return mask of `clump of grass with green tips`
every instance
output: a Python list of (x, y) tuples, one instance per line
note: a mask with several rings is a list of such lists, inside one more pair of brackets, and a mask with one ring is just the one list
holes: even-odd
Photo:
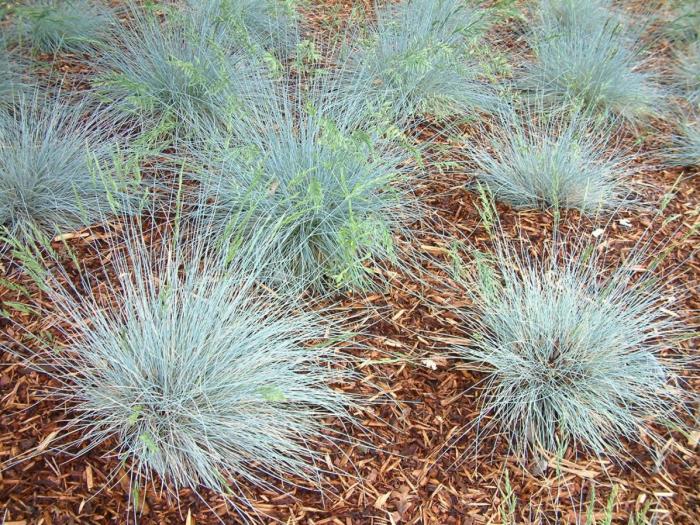
[(653, 72), (648, 69), (643, 53), (642, 40), (611, 15), (607, 20), (594, 22), (560, 23), (557, 13), (546, 10), (540, 12), (540, 18), (530, 32), (529, 41), (536, 57), (525, 66), (518, 85), (528, 93), (533, 93), (554, 108), (572, 107), (622, 119), (632, 124), (637, 125), (662, 114), (664, 109), (665, 94)]
[[(261, 228), (268, 231), (273, 247), (270, 256), (279, 259), (283, 281), (294, 275), (320, 289), (337, 287), (360, 289), (374, 286), (373, 275), (377, 264), (398, 263), (394, 236), (400, 233), (410, 237), (408, 225), (420, 218), (422, 208), (409, 183), (419, 179), (421, 171), (419, 160), (422, 145), (412, 151), (410, 138), (394, 128), (369, 128), (361, 132), (354, 127), (363, 108), (342, 104), (342, 98), (334, 103), (326, 88), (316, 84), (305, 94), (299, 85), (296, 92), (281, 85), (281, 93), (265, 95), (270, 105), (258, 108), (250, 120), (238, 120), (231, 139), (229, 134), (202, 133), (208, 140), (191, 154), (200, 168), (193, 170), (191, 176), (198, 182), (193, 213), (199, 220), (213, 224), (212, 230), (220, 237), (231, 229), (250, 235)], [(268, 125), (269, 115), (275, 115), (275, 126)]]
[(522, 115), (511, 109), (499, 114), (494, 126), (484, 131), (485, 141), (465, 144), (469, 162), (473, 166), (476, 179), (486, 185), (495, 198), (517, 208), (574, 208), (590, 215), (619, 209), (632, 203), (629, 186), (633, 168), (634, 155), (626, 153), (613, 143), (610, 126), (599, 124), (595, 119), (581, 113), (551, 115), (542, 111), (525, 111)]
[(100, 127), (104, 113), (100, 111), (88, 112), (82, 111), (81, 106), (71, 107), (36, 92), (33, 96), (20, 97), (12, 112), (0, 112), (0, 227), (12, 236), (23, 238), (69, 232), (97, 222), (119, 207), (125, 201), (129, 185), (138, 184), (137, 180), (120, 179), (111, 171), (118, 153), (116, 140), (111, 139)]
[(456, 0), (412, 0), (402, 3), (390, 3), (377, 7), (375, 24), (358, 44), (350, 44), (340, 68), (340, 75), (349, 86), (348, 91), (357, 95), (376, 112), (383, 111), (391, 118), (399, 121), (426, 114), (442, 117), (490, 109), (498, 105), (494, 90), (482, 77), (483, 72), (478, 62), (469, 56), (469, 46), (478, 41), (487, 27), (488, 15), (487, 10)]
[(131, 6), (129, 20), (115, 29), (114, 40), (116, 44), (104, 49), (96, 64), (97, 74), (95, 89), (99, 98), (111, 107), (115, 117), (134, 121), (147, 129), (156, 129), (179, 136), (190, 135), (207, 123), (224, 126), (249, 104), (255, 97), (258, 86), (246, 81), (251, 71), (260, 66), (250, 60), (245, 52), (231, 48), (228, 42), (219, 38), (215, 16), (187, 17), (167, 10), (164, 21), (154, 14)]
[[(335, 324), (328, 312), (313, 311), (286, 295), (258, 286), (265, 258), (265, 245), (260, 241), (224, 259), (216, 257), (199, 243), (186, 245), (172, 233), (157, 241), (145, 227), (126, 223), (109, 264), (71, 285), (76, 279), (64, 279), (62, 266), (47, 273), (44, 286), (52, 304), (51, 314), (61, 321), (54, 326), (71, 326), (61, 331), (60, 348), (48, 343), (43, 351), (23, 349), (33, 357), (27, 362), (55, 379), (47, 395), (62, 402), (69, 415), (55, 448), (79, 454), (101, 447), (127, 469), (134, 495), (148, 484), (163, 488), (177, 499), (180, 489), (212, 490), (224, 497), (241, 521), (257, 523), (258, 512), (248, 503), (248, 489), (280, 492), (292, 485), (321, 491), (327, 469), (323, 451), (351, 439), (328, 424), (332, 417), (346, 425), (360, 424), (351, 412), (359, 408), (357, 397), (338, 388), (356, 380), (351, 359), (338, 348)], [(107, 303), (95, 287), (96, 279), (110, 292)]]
[(248, 50), (254, 54), (269, 52), (276, 56), (283, 58), (291, 56), (299, 42), (299, 16), (294, 7), (294, 2), (279, 0), (188, 0), (185, 15), (201, 16), (215, 19), (215, 29), (222, 40), (229, 40), (231, 45)]
[(110, 27), (115, 21), (114, 15), (106, 5), (94, 0), (36, 0), (24, 5), (17, 7), (14, 15), (16, 19), (15, 38), (21, 46), (26, 46), (39, 53), (56, 54), (60, 52), (88, 53), (104, 43), (108, 38)]
[(614, 458), (625, 456), (625, 441), (647, 444), (661, 440), (656, 423), (678, 422), (684, 398), (678, 375), (687, 362), (669, 350), (692, 333), (669, 312), (669, 299), (663, 283), (651, 274), (637, 276), (644, 249), (637, 247), (628, 261), (615, 268), (606, 267), (600, 250), (592, 246), (590, 250), (567, 249), (556, 239), (554, 245), (539, 259), (506, 243), (500, 243), (492, 257), (481, 254), (465, 289), (473, 308), (464, 312), (464, 324), (475, 336), (470, 346), (458, 349), (469, 367), (485, 372), (481, 396), (482, 410), (475, 424), (483, 435), (498, 434), (520, 458), (537, 457), (571, 447)]

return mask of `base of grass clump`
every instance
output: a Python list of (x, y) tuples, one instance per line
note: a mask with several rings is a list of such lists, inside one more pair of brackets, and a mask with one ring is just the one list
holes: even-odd
[(475, 424), (483, 434), (497, 433), (521, 459), (570, 448), (580, 448), (600, 456), (626, 457), (625, 442), (635, 442), (647, 447), (661, 438), (654, 423), (678, 422), (676, 412), (685, 400), (676, 376), (685, 362), (669, 351), (688, 333), (682, 324), (668, 314), (668, 302), (661, 283), (651, 276), (635, 278), (635, 269), (642, 259), (641, 251), (618, 268), (606, 269), (596, 248), (571, 252), (555, 240), (554, 247), (542, 261), (502, 243), (492, 258), (482, 254), (476, 260), (476, 271), (466, 290), (474, 309), (464, 312), (465, 325), (469, 327), (473, 345), (458, 349), (469, 366), (487, 374), (481, 388), (482, 411)]

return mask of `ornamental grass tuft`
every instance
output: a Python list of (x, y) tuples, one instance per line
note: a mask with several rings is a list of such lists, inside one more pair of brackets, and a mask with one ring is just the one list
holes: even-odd
[(113, 170), (120, 154), (117, 140), (109, 137), (101, 127), (104, 113), (98, 110), (87, 114), (81, 106), (70, 107), (36, 91), (33, 96), (21, 96), (12, 111), (0, 112), (0, 227), (13, 236), (20, 238), (51, 236), (72, 231), (99, 221), (112, 212), (118, 212), (121, 204), (128, 200), (127, 193), (138, 190), (127, 186), (138, 184), (138, 179), (130, 180)]
[(482, 254), (476, 261), (477, 272), (466, 291), (474, 308), (465, 315), (465, 322), (473, 336), (473, 345), (459, 349), (468, 366), (484, 372), (481, 413), (475, 424), (484, 435), (497, 434), (522, 458), (557, 452), (569, 447), (615, 458), (625, 456), (625, 441), (649, 445), (660, 440), (659, 430), (654, 423), (678, 422), (677, 412), (684, 399), (677, 376), (685, 361), (669, 350), (690, 333), (669, 311), (669, 298), (660, 281), (650, 274), (637, 276), (640, 257), (634, 255), (624, 264), (616, 268), (605, 268), (599, 249), (568, 251), (556, 240), (554, 246), (540, 260), (503, 242), (491, 258)]
[(667, 159), (670, 165), (674, 166), (691, 167), (700, 167), (700, 125), (697, 121), (685, 121), (680, 124), (679, 132), (672, 137), (672, 142), (667, 154)]
[(26, 91), (26, 85), (22, 77), (22, 68), (14, 55), (9, 50), (6, 42), (0, 36), (0, 112), (14, 106), (21, 94)]
[(188, 0), (185, 12), (215, 20), (213, 31), (217, 32), (222, 41), (229, 41), (230, 45), (245, 49), (254, 54), (270, 53), (283, 59), (291, 56), (299, 42), (299, 16), (294, 7), (294, 1), (276, 0)]
[(621, 23), (626, 22), (620, 13), (616, 12), (612, 0), (591, 0), (584, 2), (573, 0), (540, 0), (538, 7), (540, 22), (549, 26), (550, 30), (554, 32), (561, 28), (571, 29), (577, 27), (585, 26), (590, 31), (597, 26), (606, 24), (611, 20), (617, 20)]
[(105, 48), (96, 64), (97, 74), (95, 89), (101, 101), (110, 105), (116, 117), (136, 122), (148, 131), (156, 131), (177, 136), (188, 136), (212, 122), (219, 126), (225, 126), (254, 99), (258, 86), (246, 82), (251, 70), (261, 67), (245, 52), (232, 47), (217, 29), (218, 19), (211, 13), (207, 16), (192, 16), (169, 10), (163, 20), (153, 13), (132, 6), (129, 11), (129, 20), (115, 29), (114, 40), (117, 44)]
[(408, 121), (413, 117), (429, 114), (439, 118), (482, 110), (489, 110), (497, 105), (495, 90), (484, 80), (481, 66), (469, 53), (470, 47), (479, 41), (488, 24), (488, 11), (457, 0), (412, 0), (402, 3), (390, 3), (376, 7), (376, 24), (369, 30), (369, 35), (350, 45), (341, 68), (341, 74), (349, 92), (358, 94), (373, 112), (383, 111), (396, 121)]
[(677, 53), (676, 58), (676, 67), (674, 75), (682, 96), (697, 108), (700, 104), (700, 41), (690, 45), (682, 52)]
[(530, 32), (530, 43), (535, 55), (534, 60), (525, 66), (520, 83), (525, 92), (534, 93), (554, 108), (572, 107), (622, 119), (633, 125), (637, 125), (661, 114), (664, 110), (665, 94), (653, 72), (648, 70), (640, 38), (614, 15), (599, 21), (597, 15), (591, 15), (596, 19), (562, 23), (558, 13), (545, 9), (540, 12), (540, 17)]
[(15, 37), (21, 46), (26, 46), (38, 53), (56, 54), (60, 52), (87, 53), (104, 44), (108, 38), (111, 25), (115, 22), (114, 14), (106, 5), (95, 0), (35, 0), (16, 8), (15, 16), (16, 20)]
[(58, 449), (81, 454), (96, 448), (119, 461), (117, 468), (127, 468), (134, 495), (149, 484), (164, 488), (177, 499), (180, 489), (211, 490), (223, 495), (244, 522), (256, 522), (257, 511), (248, 503), (248, 490), (286, 491), (290, 485), (322, 490), (327, 467), (324, 450), (351, 439), (330, 427), (329, 418), (336, 418), (348, 426), (357, 423), (350, 411), (356, 409), (356, 397), (337, 388), (356, 379), (349, 358), (334, 341), (338, 334), (330, 317), (321, 312), (314, 312), (285, 295), (258, 285), (266, 248), (259, 242), (224, 260), (191, 243), (186, 251), (178, 237), (170, 233), (157, 240), (150, 229), (127, 222), (111, 250), (111, 261), (102, 269), (84, 272), (75, 286), (60, 267), (46, 274), (45, 288), (57, 326), (68, 327), (41, 352), (35, 351), (29, 362), (54, 378), (48, 396), (63, 402), (68, 415)]
[[(410, 236), (409, 225), (421, 217), (421, 207), (411, 185), (420, 179), (423, 146), (414, 146), (410, 138), (394, 127), (356, 129), (359, 108), (327, 94), (333, 92), (322, 79), (306, 91), (300, 87), (295, 91), (282, 84), (278, 93), (264, 96), (269, 104), (247, 115), (251, 118), (238, 120), (231, 134), (206, 133), (207, 141), (192, 151), (195, 167), (190, 176), (198, 182), (193, 211), (198, 222), (208, 223), (219, 239), (232, 229), (248, 238), (260, 229), (267, 231), (273, 247), (270, 254), (280, 264), (282, 281), (294, 275), (318, 289), (339, 288), (363, 289), (376, 286), (374, 276), (377, 264), (398, 263), (395, 235)], [(268, 122), (269, 115), (275, 115), (274, 126)]]
[(673, 42), (682, 44), (696, 42), (700, 36), (700, 0), (673, 0), (667, 4), (670, 8), (667, 13), (667, 17), (663, 33)]
[(517, 208), (575, 208), (588, 215), (617, 210), (632, 203), (629, 186), (630, 176), (634, 173), (633, 164), (634, 155), (626, 153), (611, 139), (611, 126), (599, 124), (596, 119), (581, 113), (551, 115), (544, 111), (525, 111), (522, 115), (510, 109), (499, 114), (494, 126), (484, 131), (485, 141), (478, 143), (466, 143), (466, 148), (470, 164), (474, 166), (474, 174), (478, 181), (486, 185), (495, 198)]

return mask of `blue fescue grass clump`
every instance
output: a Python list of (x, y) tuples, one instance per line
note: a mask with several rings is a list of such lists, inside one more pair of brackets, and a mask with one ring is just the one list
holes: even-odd
[(700, 125), (697, 121), (686, 121), (681, 123), (679, 130), (672, 138), (672, 143), (667, 154), (667, 160), (671, 166), (696, 167), (700, 167)]
[[(295, 93), (283, 86), (280, 92), (267, 95), (268, 105), (259, 107), (249, 121), (238, 119), (233, 141), (229, 134), (206, 133), (207, 142), (192, 153), (199, 168), (192, 171), (192, 177), (199, 183), (194, 212), (198, 219), (212, 224), (219, 237), (232, 230), (247, 236), (260, 229), (267, 231), (272, 245), (271, 256), (280, 262), (281, 276), (286, 281), (292, 274), (320, 289), (330, 287), (364, 289), (373, 285), (374, 264), (397, 261), (393, 235), (407, 232), (407, 226), (420, 217), (421, 208), (408, 180), (418, 180), (420, 147), (412, 151), (409, 138), (394, 128), (369, 128), (361, 131), (353, 128), (358, 119), (354, 107), (332, 102), (322, 80), (306, 93), (299, 87)], [(274, 126), (268, 122), (269, 115), (275, 115)]]
[(518, 208), (574, 208), (590, 215), (618, 209), (632, 202), (628, 197), (633, 155), (625, 153), (614, 144), (610, 134), (611, 128), (582, 113), (552, 115), (542, 111), (517, 113), (514, 109), (499, 113), (494, 126), (484, 132), (485, 141), (481, 143), (469, 143), (465, 146), (477, 180), (486, 185), (495, 198)]
[(267, 53), (283, 58), (291, 56), (299, 42), (299, 15), (295, 10), (294, 1), (274, 0), (188, 0), (185, 15), (204, 16), (215, 20), (214, 30), (219, 33), (219, 37), (230, 42), (230, 44), (247, 50), (254, 54)]
[(102, 101), (110, 105), (117, 116), (135, 121), (146, 128), (167, 131), (176, 135), (187, 135), (211, 122), (224, 126), (241, 108), (245, 108), (257, 87), (245, 83), (250, 70), (256, 67), (242, 51), (231, 48), (228, 42), (219, 38), (220, 34), (216, 28), (217, 20), (214, 16), (187, 17), (168, 10), (164, 21), (152, 13), (132, 6), (129, 11), (129, 20), (115, 29), (114, 44), (104, 49), (96, 65), (97, 70), (96, 91)]
[(562, 23), (556, 11), (548, 10), (544, 3), (539, 19), (531, 30), (530, 43), (535, 55), (535, 59), (526, 65), (519, 85), (528, 92), (535, 91), (539, 96), (544, 93), (544, 100), (554, 107), (568, 106), (592, 111), (621, 118), (633, 124), (638, 124), (660, 114), (664, 106), (664, 94), (652, 72), (647, 71), (640, 38), (630, 29), (625, 27), (614, 14), (602, 21), (595, 15), (595, 20), (587, 22), (575, 19), (575, 23)]
[(26, 85), (22, 77), (22, 68), (14, 55), (9, 51), (7, 43), (0, 36), (0, 112), (11, 107), (16, 103), (19, 97), (26, 89)]
[[(331, 318), (319, 311), (313, 312), (285, 295), (258, 286), (265, 247), (259, 242), (223, 261), (197, 243), (186, 246), (173, 233), (156, 242), (145, 227), (127, 224), (104, 275), (88, 274), (76, 288), (64, 283), (63, 270), (53, 270), (44, 282), (60, 326), (72, 326), (61, 333), (62, 344), (35, 355), (31, 362), (52, 373), (56, 386), (47, 394), (65, 402), (70, 411), (60, 448), (79, 453), (108, 445), (107, 455), (116, 457), (129, 471), (134, 493), (148, 484), (163, 486), (176, 497), (180, 489), (211, 489), (223, 495), (245, 522), (255, 513), (245, 497), (250, 486), (279, 491), (283, 483), (321, 490), (326, 469), (323, 448), (350, 439), (333, 431), (327, 418), (338, 418), (346, 424), (358, 423), (350, 413), (356, 406), (356, 397), (335, 388), (355, 379), (350, 360), (331, 339), (338, 335)], [(110, 293), (108, 303), (94, 286), (96, 276)], [(116, 280), (104, 281), (111, 274)]]
[(675, 78), (681, 90), (681, 94), (692, 104), (696, 105), (700, 105), (700, 41), (692, 44), (676, 55), (676, 63)]
[(103, 44), (108, 36), (110, 27), (115, 20), (112, 12), (107, 6), (94, 0), (36, 0), (16, 8), (16, 38), (20, 45), (30, 47), (34, 52), (53, 54), (61, 52), (88, 53), (94, 50), (96, 46)]
[(539, 0), (540, 19), (543, 23), (551, 25), (551, 30), (555, 31), (560, 28), (571, 28), (583, 26), (590, 30), (599, 25), (603, 25), (614, 19), (623, 22), (623, 17), (615, 10), (612, 0), (590, 0), (586, 2), (580, 2), (576, 0)]
[[(389, 3), (377, 7), (375, 24), (358, 44), (350, 45), (341, 73), (352, 92), (359, 92), (365, 103), (375, 111), (384, 111), (395, 120), (407, 120), (417, 115), (429, 114), (440, 117), (493, 108), (496, 104), (494, 90), (481, 77), (483, 72), (478, 62), (469, 56), (469, 47), (481, 38), (487, 25), (488, 13), (483, 9), (458, 0), (412, 0), (402, 3)], [(359, 85), (365, 90), (356, 90)]]
[(112, 177), (111, 167), (118, 153), (114, 144), (99, 127), (101, 112), (86, 116), (80, 107), (70, 107), (37, 92), (32, 96), (21, 97), (12, 111), (0, 112), (0, 227), (12, 236), (23, 238), (45, 235), (52, 236), (60, 232), (70, 232), (81, 227), (95, 223), (117, 208), (124, 197), (125, 186)]
[(475, 368), (486, 372), (483, 389), (481, 414), (476, 423), (484, 433), (499, 432), (522, 458), (560, 451), (568, 446), (580, 447), (595, 454), (615, 457), (624, 453), (624, 440), (650, 444), (658, 435), (650, 423), (676, 421), (674, 413), (683, 398), (674, 379), (684, 360), (667, 353), (686, 332), (683, 326), (668, 312), (669, 299), (660, 282), (651, 275), (636, 277), (637, 265), (643, 257), (633, 254), (628, 262), (616, 268), (606, 270), (600, 250), (567, 249), (556, 240), (553, 247), (541, 260), (502, 242), (491, 259), (483, 255), (476, 260), (478, 270), (467, 292), (474, 308), (467, 321), (474, 336), (472, 347), (460, 349), (462, 354)]
[(611, 14), (612, 4), (612, 0), (592, 0), (588, 2), (578, 2), (574, 0), (540, 0), (539, 5), (539, 9), (544, 12), (559, 24), (564, 25), (575, 25), (581, 23), (587, 23), (594, 20), (599, 21), (606, 21)]
[(700, 36), (700, 0), (674, 0), (669, 3), (670, 11), (668, 18), (665, 25), (665, 35), (677, 43), (689, 43), (697, 41)]

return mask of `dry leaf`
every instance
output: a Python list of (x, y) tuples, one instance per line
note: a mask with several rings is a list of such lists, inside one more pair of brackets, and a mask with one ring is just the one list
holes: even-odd
[(383, 508), (388, 500), (391, 494), (391, 492), (387, 492), (386, 494), (382, 495), (378, 498), (377, 499), (374, 504), (374, 507), (380, 510), (383, 510)]
[(38, 445), (37, 450), (38, 452), (42, 452), (46, 450), (55, 437), (58, 435), (59, 431), (53, 431)]
[(85, 470), (86, 478), (86, 482), (88, 490), (90, 491), (93, 489), (94, 483), (93, 475), (91, 465), (87, 465)]
[(629, 219), (623, 218), (618, 221), (620, 225), (627, 228), (631, 228), (632, 226), (632, 224)]

